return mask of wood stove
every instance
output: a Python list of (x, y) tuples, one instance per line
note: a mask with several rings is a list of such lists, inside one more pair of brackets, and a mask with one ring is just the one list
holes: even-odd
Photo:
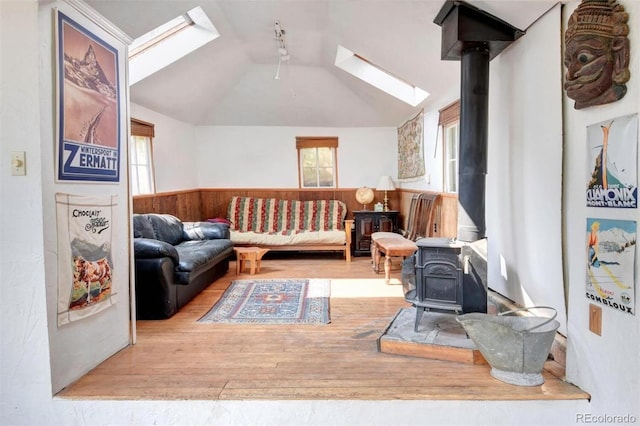
[(408, 258), (403, 266), (403, 273), (402, 280), (405, 299), (416, 307), (416, 316), (414, 329), (417, 333), (424, 311), (449, 312), (455, 314), (474, 312), (486, 312), (487, 295), (486, 280), (486, 260), (477, 255), (477, 244), (462, 242), (445, 238), (423, 238), (416, 241), (419, 249), (412, 258)]

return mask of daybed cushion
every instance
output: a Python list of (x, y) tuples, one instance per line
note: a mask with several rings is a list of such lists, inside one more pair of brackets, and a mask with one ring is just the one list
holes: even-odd
[(228, 217), (232, 224), (231, 230), (246, 232), (248, 231), (272, 233), (289, 233), (297, 231), (315, 231), (344, 230), (343, 222), (347, 212), (346, 205), (338, 200), (318, 200), (308, 201), (268, 199), (233, 196), (228, 208)]
[(245, 232), (231, 231), (231, 239), (234, 244), (241, 244), (243, 245), (250, 244), (274, 246), (283, 245), (315, 245), (338, 244), (344, 244), (346, 240), (345, 231), (302, 232), (286, 235), (267, 233)]
[(343, 223), (347, 212), (346, 204), (338, 200), (317, 200), (309, 201), (268, 199), (249, 197), (233, 196), (228, 208), (228, 218), (231, 223), (231, 239), (234, 244), (279, 245), (344, 244), (346, 240)]

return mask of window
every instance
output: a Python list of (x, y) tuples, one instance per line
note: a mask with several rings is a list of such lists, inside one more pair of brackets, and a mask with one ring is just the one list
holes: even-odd
[(130, 158), (131, 178), (132, 195), (147, 194), (155, 193), (152, 152), (152, 139), (154, 135), (154, 125), (143, 121), (131, 118), (131, 125)]
[(444, 174), (443, 179), (445, 192), (458, 193), (458, 169), (459, 147), (459, 129), (460, 107), (460, 101), (456, 102), (440, 110), (439, 124), (442, 128), (443, 132), (443, 170)]
[(298, 153), (299, 175), (299, 187), (306, 188), (337, 187), (337, 156), (338, 138), (334, 137), (296, 137), (296, 145)]
[(362, 56), (351, 51), (338, 44), (334, 65), (354, 76), (410, 105), (415, 107), (428, 97), (429, 93), (424, 90), (381, 68)]
[(135, 39), (129, 47), (129, 83), (131, 86), (219, 37), (219, 33), (202, 8), (197, 7), (184, 14), (173, 19), (162, 25)]

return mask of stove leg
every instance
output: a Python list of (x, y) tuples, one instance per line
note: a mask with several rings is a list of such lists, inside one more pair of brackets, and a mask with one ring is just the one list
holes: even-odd
[(425, 310), (425, 308), (416, 306), (416, 317), (414, 327), (414, 331), (417, 332), (418, 332), (419, 323), (420, 323), (422, 317)]

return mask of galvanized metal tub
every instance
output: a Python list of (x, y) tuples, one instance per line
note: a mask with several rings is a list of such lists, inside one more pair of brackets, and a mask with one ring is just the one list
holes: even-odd
[[(544, 379), (541, 373), (550, 351), (559, 323), (555, 319), (557, 312), (554, 308), (545, 306), (539, 306), (512, 310), (495, 315), (480, 313), (470, 313), (457, 316), (456, 320), (460, 323), (468, 335), (474, 342), (491, 367), (491, 375), (497, 379), (510, 384), (524, 386), (534, 386), (544, 384)], [(554, 311), (552, 318), (533, 316), (505, 316), (520, 311), (528, 311), (533, 309), (550, 309)]]

